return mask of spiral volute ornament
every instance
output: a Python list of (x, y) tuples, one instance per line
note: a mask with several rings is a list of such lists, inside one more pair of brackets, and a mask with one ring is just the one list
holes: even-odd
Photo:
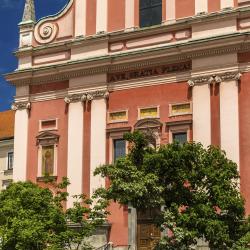
[(35, 28), (34, 34), (36, 41), (40, 44), (46, 44), (52, 42), (56, 37), (58, 33), (58, 26), (56, 23), (45, 21), (47, 22), (42, 22), (37, 24)]

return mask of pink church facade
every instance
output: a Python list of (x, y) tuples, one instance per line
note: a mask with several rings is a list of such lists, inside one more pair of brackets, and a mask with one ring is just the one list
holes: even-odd
[[(18, 69), (6, 76), (7, 80), (16, 86), (16, 97), (12, 107), (15, 112), (14, 181), (29, 180), (42, 184), (44, 175), (49, 174), (59, 181), (66, 175), (71, 183), (67, 191), (72, 195), (84, 193), (90, 196), (97, 187), (108, 185), (104, 178), (93, 176), (94, 169), (101, 164), (111, 163), (118, 157), (126, 153), (126, 144), (122, 139), (124, 132), (150, 128), (154, 130), (157, 145), (170, 143), (174, 140), (201, 142), (204, 146), (217, 145), (226, 151), (228, 157), (238, 164), (241, 177), (240, 185), (241, 191), (246, 201), (246, 213), (250, 214), (250, 97), (250, 1), (242, 0), (153, 0), (148, 1), (130, 0), (70, 0), (63, 10), (55, 16), (46, 17), (36, 22), (33, 0), (27, 0), (23, 19), (20, 25), (20, 44), (16, 55), (19, 62)], [(140, 221), (136, 218), (134, 209), (114, 204), (110, 207), (109, 232), (105, 237), (106, 242), (112, 242), (115, 249), (150, 249), (149, 240)], [(73, 205), (73, 197), (67, 201), (67, 208)]]

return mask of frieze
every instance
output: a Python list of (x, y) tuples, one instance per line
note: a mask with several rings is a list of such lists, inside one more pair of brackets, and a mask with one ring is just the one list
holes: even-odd
[(141, 78), (153, 76), (161, 75), (178, 72), (191, 70), (192, 69), (192, 65), (191, 61), (187, 62), (184, 62), (176, 64), (158, 66), (144, 69), (140, 69), (132, 71), (115, 73), (111, 74), (108, 75), (108, 82), (116, 82)]
[(29, 102), (16, 102), (18, 103), (13, 103), (11, 107), (12, 110), (15, 111), (19, 110), (23, 110), (27, 109), (27, 110), (31, 109), (31, 103)]

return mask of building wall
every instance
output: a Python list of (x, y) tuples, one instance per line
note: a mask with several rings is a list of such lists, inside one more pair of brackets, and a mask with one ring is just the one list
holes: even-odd
[(0, 190), (5, 189), (9, 182), (10, 183), (12, 181), (13, 177), (13, 172), (12, 170), (8, 170), (8, 153), (13, 152), (14, 150), (14, 140), (12, 139), (8, 140), (1, 140), (0, 143)]

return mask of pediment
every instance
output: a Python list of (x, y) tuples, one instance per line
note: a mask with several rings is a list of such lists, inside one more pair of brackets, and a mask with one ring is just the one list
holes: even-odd
[(134, 126), (134, 128), (138, 130), (142, 130), (149, 129), (158, 128), (158, 129), (162, 127), (163, 124), (157, 119), (153, 118), (147, 118), (145, 119), (139, 120)]
[(59, 140), (59, 137), (61, 137), (57, 134), (46, 131), (41, 133), (36, 137), (37, 141), (37, 145), (50, 145), (57, 144)]

